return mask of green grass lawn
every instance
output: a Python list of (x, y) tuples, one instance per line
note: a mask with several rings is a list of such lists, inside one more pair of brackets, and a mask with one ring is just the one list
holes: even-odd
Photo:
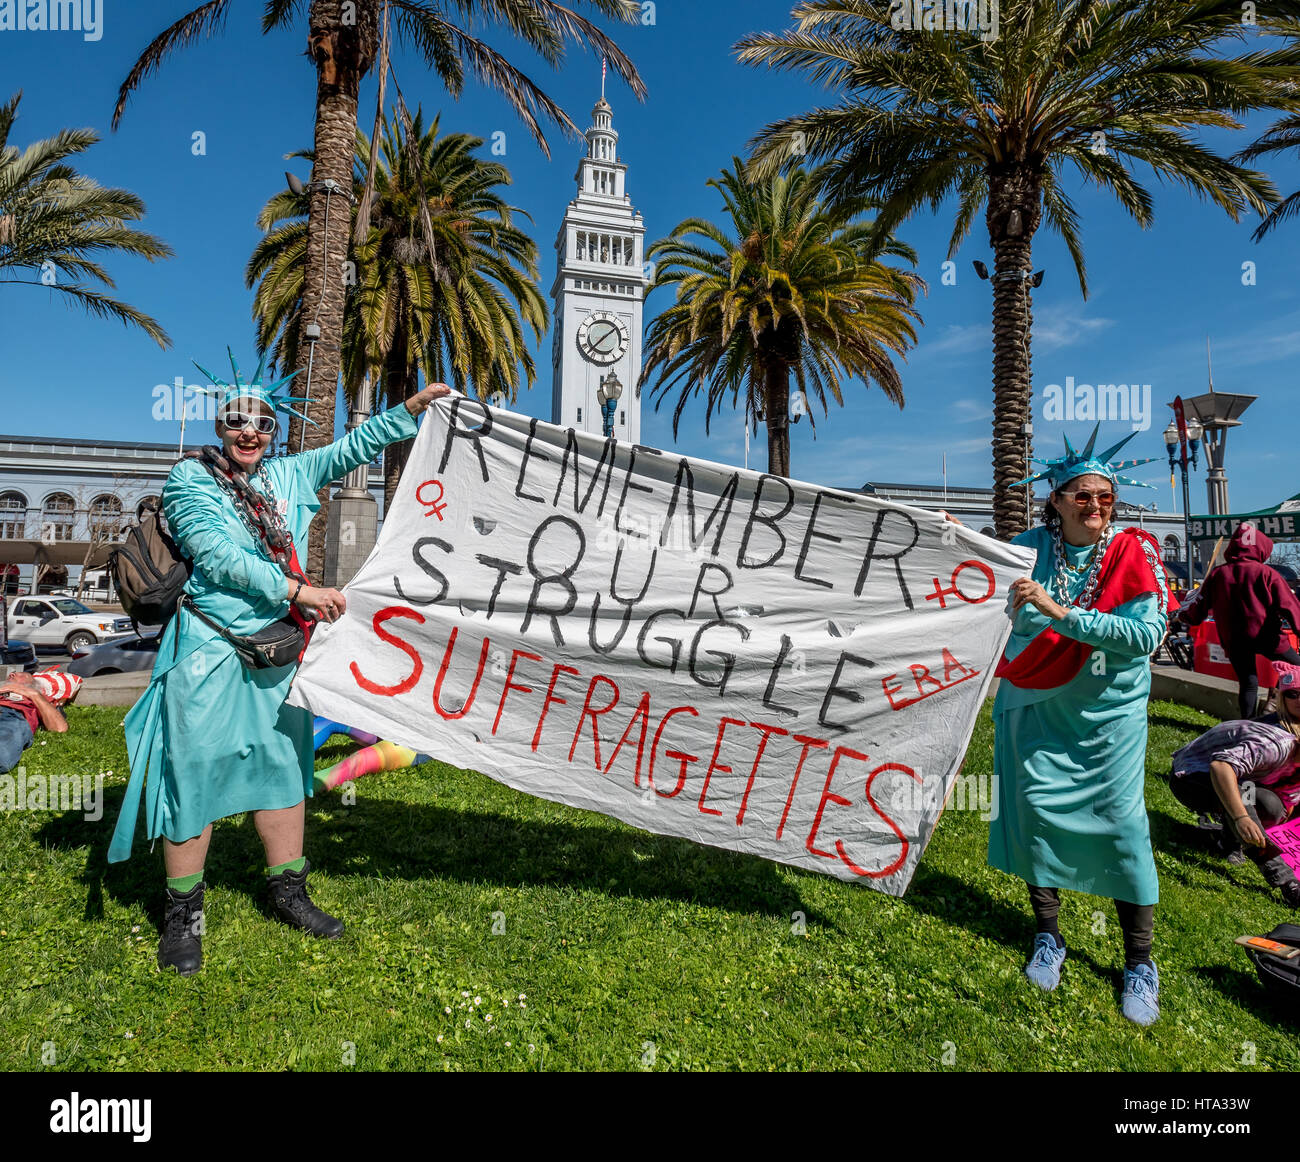
[[(1208, 854), (1163, 780), (1171, 751), (1215, 720), (1168, 703), (1152, 704), (1147, 793), (1161, 884), (1154, 954), (1162, 972), (1162, 1020), (1146, 1031), (1123, 1020), (1117, 1006), (1123, 951), (1111, 902), (1065, 892), (1061, 923), (1071, 950), (1058, 991), (1043, 995), (1020, 975), (1033, 932), (1022, 883), (985, 865), (986, 825), (975, 811), (946, 814), (904, 900), (756, 859), (641, 832), (609, 819), (520, 795), (480, 775), (435, 764), (360, 780), (351, 807), (335, 792), (309, 803), (307, 843), (315, 899), (349, 924), (340, 942), (318, 942), (261, 916), (262, 853), (249, 816), (218, 823), (209, 857), (204, 969), (194, 978), (159, 973), (154, 960), (162, 892), (161, 854), (141, 843), (129, 864), (108, 866), (104, 857), (128, 768), (118, 710), (72, 708), (68, 736), (43, 736), (25, 755), (29, 774), (108, 772), (105, 819), (87, 823), (79, 813), (13, 811), (0, 817), (0, 1067), (9, 1070), (657, 1069), (1300, 1070), (1295, 1021), (1268, 1002), (1234, 936), (1265, 931), (1290, 915), (1252, 866), (1232, 867)], [(990, 772), (992, 733), (986, 706), (971, 744), (966, 773)], [(348, 749), (337, 737), (317, 757), (329, 765)]]

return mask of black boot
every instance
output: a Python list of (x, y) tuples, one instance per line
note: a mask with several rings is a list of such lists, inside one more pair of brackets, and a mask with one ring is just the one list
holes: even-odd
[(268, 903), (272, 916), (293, 927), (301, 929), (317, 936), (334, 939), (338, 937), (345, 931), (343, 922), (316, 907), (309, 898), (306, 888), (306, 877), (310, 870), (310, 863), (305, 861), (302, 872), (286, 871), (270, 877), (268, 881)]
[(1280, 854), (1268, 859), (1257, 859), (1257, 865), (1269, 885), (1280, 889), (1284, 901), (1292, 908), (1300, 907), (1300, 884), (1297, 880), (1294, 872)]
[(204, 919), (203, 906), (205, 883), (201, 882), (184, 895), (167, 888), (168, 899), (157, 956), (159, 969), (175, 968), (182, 977), (198, 972), (202, 964), (201, 938), (204, 932)]
[(1280, 855), (1259, 864), (1260, 869), (1269, 885), (1279, 889), (1284, 902), (1292, 909), (1300, 908), (1300, 883), (1297, 879), (1294, 872)]
[(1226, 821), (1225, 815), (1224, 822), (1220, 831), (1211, 833), (1212, 837), (1212, 844), (1217, 854), (1226, 859), (1228, 863), (1235, 865), (1241, 865), (1245, 863), (1247, 858), (1242, 844), (1235, 831)]

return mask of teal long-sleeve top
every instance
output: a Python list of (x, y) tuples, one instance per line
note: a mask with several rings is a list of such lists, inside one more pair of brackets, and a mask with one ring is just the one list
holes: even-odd
[[(1157, 903), (1159, 889), (1144, 798), (1149, 672), (1148, 658), (1165, 631), (1163, 577), (1157, 566), (1153, 592), (1140, 595), (1107, 613), (1073, 607), (1057, 622), (1027, 604), (1018, 610), (1005, 654), (1014, 659), (1039, 634), (1052, 627), (1064, 638), (1085, 643), (1091, 650), (1075, 677), (1049, 689), (1020, 688), (1003, 679), (994, 704), (994, 771), (998, 794), (996, 814), (990, 819), (989, 864), (1039, 886), (1088, 892), (1140, 905)], [(1038, 552), (1032, 578), (1050, 588), (1056, 565), (1049, 531), (1036, 527), (1013, 540)], [(1093, 547), (1064, 545), (1068, 565), (1084, 569)], [(1067, 577), (1068, 600), (1077, 600), (1087, 580), (1085, 571)]]
[[(162, 506), (171, 534), (195, 568), (185, 589), (204, 613), (238, 634), (252, 633), (286, 614), (289, 582), (243, 523), (223, 489), (198, 460), (183, 460), (174, 467), (162, 491)], [(306, 564), (309, 526), (320, 506), (316, 493), (329, 482), (374, 459), (389, 443), (414, 436), (418, 422), (403, 405), (372, 417), (331, 445), (290, 456), (267, 459), (249, 481), (260, 493), (274, 496), (296, 545), (300, 562)], [(204, 626), (204, 641), (216, 633)]]
[[(1039, 633), (1053, 628), (1063, 637), (1093, 646), (1095, 652), (1076, 677), (1061, 687), (1046, 689), (1019, 688), (1004, 680), (999, 684), (994, 713), (1064, 695), (1078, 699), (1081, 705), (1107, 705), (1144, 697), (1149, 685), (1149, 669), (1144, 662), (1163, 638), (1167, 624), (1160, 595), (1146, 593), (1107, 612), (1070, 607), (1065, 617), (1057, 622), (1027, 603), (1017, 612), (1005, 656), (1013, 660)], [(1038, 555), (1031, 577), (1051, 590), (1055, 568), (1051, 537), (1046, 528), (1034, 528), (1014, 538), (1012, 543), (1035, 549)], [(1064, 546), (1069, 565), (1082, 566), (1092, 551), (1091, 546)], [(1068, 580), (1071, 599), (1077, 598), (1085, 583), (1086, 574), (1070, 573)]]
[[(112, 863), (128, 858), (142, 799), (148, 837), (164, 836), (177, 842), (197, 835), (211, 822), (240, 812), (288, 808), (312, 793), (312, 736), (310, 715), (284, 702), (297, 667), (249, 671), (217, 631), (182, 608), (165, 627), (150, 685), (124, 721), (132, 774), (109, 852)], [(243, 522), (229, 496), (200, 462), (183, 459), (172, 470), (163, 489), (162, 508), (175, 542), (194, 567), (185, 590), (206, 616), (237, 635), (251, 635), (288, 613), (288, 581), (258, 539)], [(250, 485), (274, 501), (293, 537), (301, 563), (307, 559), (309, 524), (319, 508), (318, 489), (374, 458), (390, 443), (416, 435), (417, 421), (403, 405), (368, 419), (345, 437), (327, 446), (295, 455), (264, 460)]]

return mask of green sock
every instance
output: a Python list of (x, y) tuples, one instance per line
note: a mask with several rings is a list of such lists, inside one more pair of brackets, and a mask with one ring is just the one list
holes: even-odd
[(267, 876), (275, 876), (287, 871), (301, 872), (305, 866), (306, 860), (306, 856), (302, 856), (295, 859), (265, 869)]
[(166, 884), (169, 889), (179, 894), (187, 894), (203, 879), (203, 868), (196, 874), (179, 877), (167, 877)]

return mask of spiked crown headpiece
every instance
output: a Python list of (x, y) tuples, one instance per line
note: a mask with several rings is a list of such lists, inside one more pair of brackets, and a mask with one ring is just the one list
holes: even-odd
[(233, 353), (228, 346), (228, 350), (234, 382), (228, 382), (216, 376), (194, 360), (194, 365), (214, 386), (200, 390), (219, 399), (219, 414), (223, 413), (230, 404), (240, 399), (253, 399), (262, 402), (274, 412), (286, 412), (316, 426), (305, 414), (290, 405), (308, 403), (307, 397), (295, 397), (288, 395), (278, 395), (302, 370), (297, 370), (268, 384), (262, 383), (267, 355), (263, 353), (251, 382), (243, 381)]
[(1156, 457), (1114, 462), (1108, 462), (1137, 432), (1132, 432), (1103, 452), (1094, 454), (1094, 448), (1100, 426), (1099, 422), (1095, 427), (1085, 447), (1076, 452), (1067, 437), (1063, 437), (1067, 455), (1053, 460), (1032, 460), (1046, 469), (1009, 486), (1013, 488), (1044, 479), (1049, 480), (1054, 491), (1061, 489), (1067, 482), (1082, 475), (1095, 474), (1103, 476), (1117, 484), (1148, 488), (1155, 486), (1117, 474), (1122, 470), (1152, 462)]

